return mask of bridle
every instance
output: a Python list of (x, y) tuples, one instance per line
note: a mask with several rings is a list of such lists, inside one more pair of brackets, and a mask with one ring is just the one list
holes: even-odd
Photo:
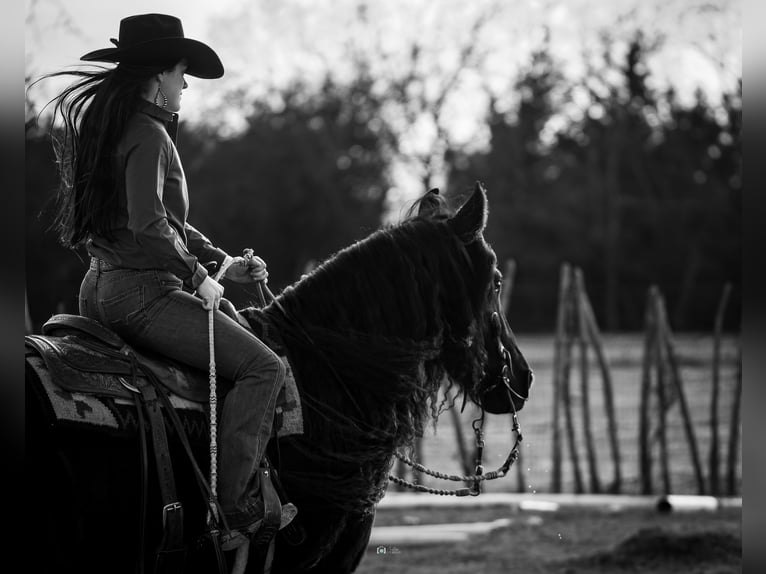
[[(510, 430), (515, 436), (511, 449), (502, 465), (496, 470), (486, 473), (482, 464), (484, 443), (484, 434), (485, 410), (481, 406), (481, 416), (472, 422), (475, 438), (476, 453), (474, 474), (464, 476), (443, 473), (432, 470), (398, 452), (393, 453), (396, 458), (417, 471), (439, 479), (457, 482), (474, 483), (469, 487), (450, 490), (429, 488), (423, 485), (414, 483), (397, 476), (390, 474), (388, 478), (391, 482), (419, 492), (448, 496), (478, 496), (481, 492), (481, 482), (506, 476), (511, 466), (518, 459), (520, 446), (523, 440), (513, 397), (517, 398), (525, 402), (529, 398), (523, 396), (513, 389), (510, 383), (510, 377), (512, 369), (510, 352), (503, 346), (500, 335), (503, 329), (497, 327), (496, 340), (502, 359), (502, 367), (494, 383), (487, 387), (481, 394), (488, 393), (499, 385), (505, 388), (510, 402), (512, 422)], [(493, 312), (491, 319), (492, 325), (498, 325), (500, 320), (498, 312)]]

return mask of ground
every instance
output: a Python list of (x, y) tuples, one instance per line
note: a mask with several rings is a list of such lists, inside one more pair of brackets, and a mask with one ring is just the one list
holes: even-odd
[(375, 526), (487, 521), (510, 517), (511, 525), (488, 534), (474, 536), (467, 542), (419, 546), (406, 543), (388, 548), (386, 554), (377, 554), (375, 546), (369, 549), (356, 574), (458, 574), (471, 573), (494, 574), (571, 574), (644, 573), (725, 574), (741, 572), (741, 509), (733, 508), (714, 511), (660, 513), (653, 509), (638, 509), (615, 511), (571, 508), (550, 512), (530, 512), (511, 509), (507, 506), (472, 510), (467, 513), (465, 509), (413, 510), (389, 510), (379, 512)]

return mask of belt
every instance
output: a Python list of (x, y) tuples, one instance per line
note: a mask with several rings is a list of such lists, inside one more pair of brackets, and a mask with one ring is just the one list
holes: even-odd
[(103, 271), (120, 269), (123, 268), (95, 257), (91, 257), (90, 264), (90, 269)]

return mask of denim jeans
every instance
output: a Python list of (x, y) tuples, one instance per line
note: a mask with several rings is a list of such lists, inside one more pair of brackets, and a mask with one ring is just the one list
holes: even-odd
[[(285, 367), (279, 358), (259, 339), (221, 311), (214, 311), (214, 343), (216, 371), (219, 375), (236, 383), (224, 401), (218, 433), (219, 441), (219, 463), (218, 496), (224, 512), (241, 520), (251, 515), (255, 520), (257, 481), (254, 477), (271, 435), (276, 398), (284, 379)], [(202, 300), (182, 290), (182, 281), (168, 271), (117, 268), (93, 258), (81, 286), (79, 297), (80, 314), (98, 320), (116, 332), (132, 347), (149, 349), (203, 370), (209, 369), (208, 311), (202, 307)]]

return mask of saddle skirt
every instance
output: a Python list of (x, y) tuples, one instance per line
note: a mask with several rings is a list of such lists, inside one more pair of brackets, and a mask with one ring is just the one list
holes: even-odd
[[(209, 374), (151, 352), (128, 347), (118, 335), (94, 320), (74, 315), (61, 314), (52, 316), (43, 327), (43, 335), (25, 335), (25, 363), (35, 372), (37, 380), (32, 386), (40, 401), (51, 425), (97, 429), (120, 435), (129, 435), (136, 432), (138, 424), (133, 376), (145, 378), (141, 370), (146, 369), (167, 389), (170, 400), (191, 440), (207, 440), (209, 415)], [(301, 403), (292, 368), (282, 347), (263, 324), (257, 336), (275, 352), (286, 365), (285, 381), (279, 392), (274, 419), (274, 435), (282, 437), (304, 433)], [(233, 386), (231, 381), (217, 377), (216, 383), (219, 409), (225, 395)], [(131, 351), (141, 368), (135, 370), (127, 351)]]

